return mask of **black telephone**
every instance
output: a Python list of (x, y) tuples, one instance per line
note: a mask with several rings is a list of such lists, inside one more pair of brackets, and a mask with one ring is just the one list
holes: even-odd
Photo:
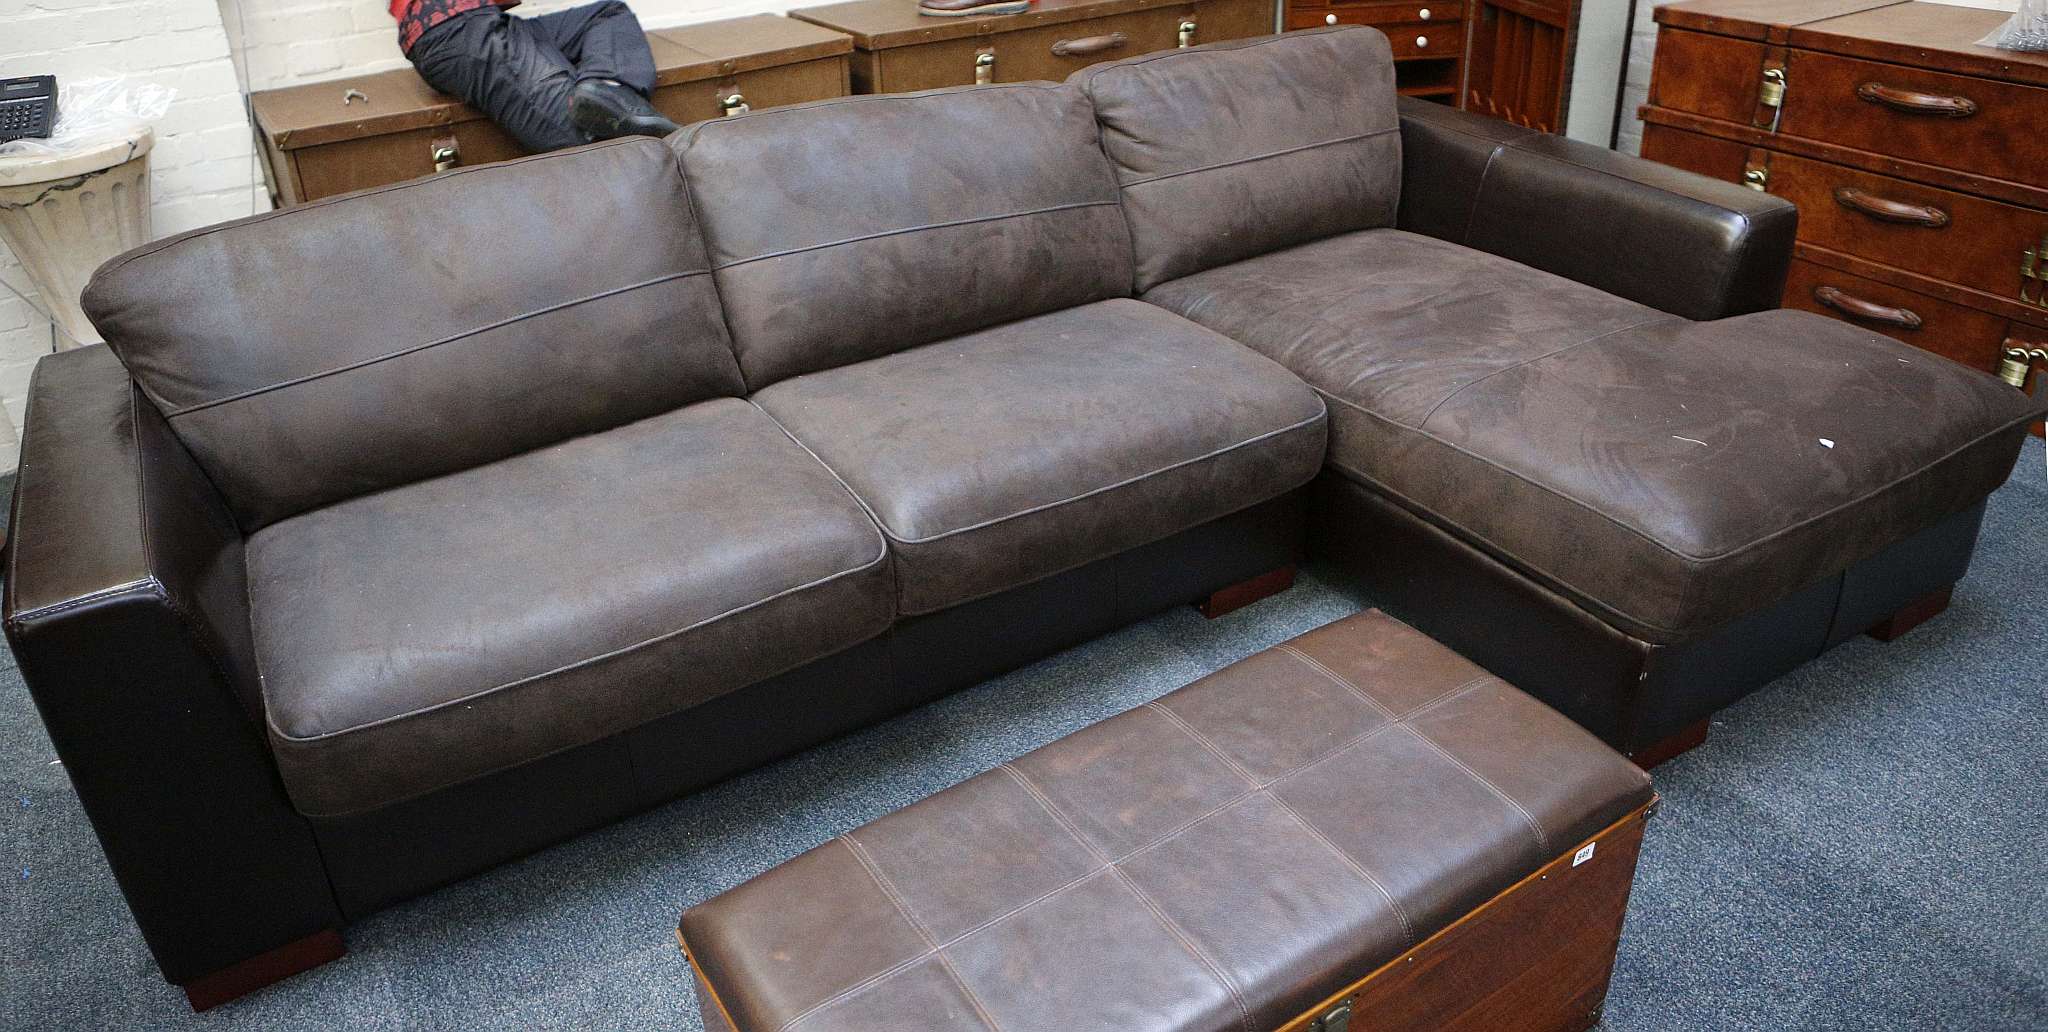
[(0, 142), (26, 138), (48, 138), (56, 119), (57, 93), (55, 76), (43, 75), (0, 80)]

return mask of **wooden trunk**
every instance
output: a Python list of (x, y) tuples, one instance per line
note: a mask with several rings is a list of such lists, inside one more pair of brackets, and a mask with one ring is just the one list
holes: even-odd
[(983, 82), (1059, 80), (1091, 64), (1181, 46), (1268, 34), (1275, 30), (1274, 0), (1038, 0), (1028, 12), (1013, 15), (933, 17), (917, 14), (916, 0), (858, 0), (790, 11), (790, 15), (853, 36), (852, 85), (855, 93), (905, 92)]
[(1801, 209), (1796, 256), (1783, 304), (1853, 322), (1987, 372), (1997, 371), (2008, 347), (2036, 348), (2048, 335), (2048, 161), (2040, 143), (2040, 115), (2048, 110), (2048, 55), (2008, 52), (1974, 45), (2008, 16), (1998, 12), (1898, 0), (1695, 0), (1658, 9), (1660, 30), (1645, 121), (1644, 157), (1782, 195)]
[[(251, 100), (265, 154), (265, 168), (274, 203), (283, 206), (406, 180), (458, 165), (470, 165), (522, 156), (522, 148), (482, 113), (431, 88), (410, 68), (255, 93)], [(761, 108), (841, 96), (848, 92), (850, 40), (842, 34), (773, 14), (650, 31), (648, 37), (658, 70), (653, 104), (681, 125), (721, 116), (740, 105)]]
[(1656, 805), (1654, 801), (1529, 876), (1421, 943), (1282, 1027), (1278, 1032), (1314, 1032), (1335, 1011), (1348, 1006), (1348, 1028), (1378, 1032), (1581, 1032), (1598, 1023), (1609, 986), (1646, 822)]

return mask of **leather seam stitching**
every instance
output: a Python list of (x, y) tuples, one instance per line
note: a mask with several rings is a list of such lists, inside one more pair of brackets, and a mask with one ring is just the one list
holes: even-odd
[(1489, 779), (1472, 768), (1419, 729), (1411, 725), (1349, 679), (1288, 642), (1280, 645), (1277, 649), (1292, 655), (1344, 687), (1380, 711), (1425, 745), (1466, 773), (1519, 813), (1535, 836), (1540, 847), (1548, 850), (1549, 837), (1542, 824), (1521, 802), (1502, 790)]
[[(1113, 864), (1127, 861), (1173, 841), (1188, 830), (1249, 799), (1397, 726), (1395, 722), (1387, 722), (1360, 734), (1293, 770), (1254, 789), (1250, 789), (1111, 861), (1076, 834), (1070, 827), (1062, 825), (1100, 865), (974, 926), (938, 945), (942, 949), (1012, 918), (1089, 880), (1105, 874)], [(793, 1026), (814, 1011), (841, 1001), (914, 965), (931, 954), (924, 953), (907, 959), (864, 979), (791, 1019), (788, 1025)], [(1038, 801), (1035, 785), (1025, 782), (1007, 761), (995, 768), (1008, 776)], [(1447, 693), (1423, 708), (1457, 695), (1462, 688)], [(1462, 687), (1468, 688), (1493, 678), (1480, 676)]]
[(1221, 457), (1237, 450), (1310, 427), (1327, 418), (1326, 406), (1323, 411), (1305, 420), (1259, 434), (1232, 444), (1106, 485), (1060, 499), (984, 520), (971, 525), (921, 537), (906, 537), (897, 532), (884, 521), (877, 519), (884, 533), (893, 541), (900, 544), (925, 544), (958, 535), (985, 529), (991, 526), (1081, 501), (1177, 471), (1184, 468)]
[(9, 623), (18, 626), (83, 606), (140, 591), (152, 595), (162, 602), (163, 594), (161, 585), (154, 576), (147, 576), (119, 584), (101, 588), (73, 598), (12, 614), (9, 618)]
[[(927, 928), (914, 914), (904, 899), (861, 844), (848, 832), (840, 837), (866, 872), (898, 911), (926, 944), (932, 957), (945, 969), (992, 1032), (1002, 1032), (1002, 1028), (973, 989), (960, 974)], [(792, 1018), (781, 1027), (781, 1032), (786, 1032), (800, 1019)], [(803, 1016), (816, 1012), (814, 1008)]]
[[(1689, 563), (1699, 564), (1723, 560), (1760, 546), (1853, 507), (1925, 473), (1964, 452), (2017, 426), (2037, 421), (2041, 416), (2031, 413), (2014, 419), (1974, 438), (1937, 458), (1872, 490), (1804, 520), (1724, 552), (1700, 555), (1694, 555), (1671, 548), (1606, 512), (1530, 479), (1525, 475), (1418, 426), (1400, 423), (1326, 390), (1310, 385), (1318, 394), (1382, 423), (1423, 436), (1611, 523), (1656, 548)], [(1334, 461), (1335, 466), (1377, 483), (1379, 479)]]
[[(709, 268), (666, 274), (535, 309), (513, 316), (422, 343), (316, 372), (302, 375), (166, 411), (166, 419), (176, 418), (230, 403), (293, 387), (416, 354), (447, 344), (455, 343), (531, 319), (568, 310), (584, 304), (610, 299), (638, 289), (710, 274)], [(152, 400), (163, 401), (152, 392)]]
[(1239, 158), (1197, 167), (1162, 173), (1122, 182), (1120, 188), (1126, 190), (1139, 186), (1199, 173), (1218, 170), (1343, 144), (1362, 142), (1400, 132), (1399, 125), (1348, 136), (1286, 148), (1266, 153)]
[(783, 258), (831, 248), (916, 233), (1092, 208), (1119, 205), (1121, 200), (1107, 199), (1072, 202), (1026, 210), (1000, 213), (892, 229), (758, 254), (713, 265), (709, 271), (719, 273), (759, 261)]
[(1485, 189), (1496, 160), (1508, 147), (1508, 142), (1496, 142), (1478, 176), (1471, 195), (1471, 202), (1464, 229), (1456, 243), (1465, 246), (1470, 246), (1473, 228), (1478, 218)]
[(784, 589), (766, 597), (734, 607), (679, 628), (652, 637), (544, 671), (424, 707), (335, 730), (307, 736), (293, 736), (279, 729), (267, 711), (265, 716), (271, 732), (284, 741), (296, 744), (316, 742), (425, 716), (446, 709), (474, 702), (482, 698), (630, 654), (737, 615), (868, 570), (887, 559), (889, 554), (885, 544), (880, 553), (867, 563)]
[[(1268, 799), (1287, 813), (1289, 817), (1334, 854), (1387, 900), (1401, 926), (1408, 943), (1412, 945), (1416, 940), (1412, 924), (1403, 906), (1384, 884), (1307, 820), (1290, 804), (1218, 747), (1204, 734), (1160, 702), (1154, 701), (1146, 705), (1159, 711), (1198, 744), (1235, 771), (1255, 788), (1252, 793)], [(1390, 723), (1374, 730), (1384, 730)]]
[(1164, 912), (1160, 905), (1118, 866), (1122, 860), (1112, 860), (1094, 844), (1082, 836), (1065, 813), (1023, 772), (1007, 761), (1002, 766), (1076, 841), (1097, 858), (1098, 862), (1132, 893), (1162, 927), (1184, 947), (1224, 987), (1238, 1007), (1245, 1032), (1252, 1032), (1252, 1025), (1248, 1006), (1236, 984), (1223, 973), (1219, 965)]

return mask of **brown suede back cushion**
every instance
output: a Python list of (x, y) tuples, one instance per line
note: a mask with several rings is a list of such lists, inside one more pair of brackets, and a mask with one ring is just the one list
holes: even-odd
[(1115, 166), (1135, 247), (1136, 290), (1142, 292), (1163, 281), (1338, 233), (1393, 225), (1399, 200), (1401, 162), (1392, 59), (1388, 42), (1377, 30), (1346, 26), (1166, 52), (1083, 69), (1072, 78), (1094, 101), (1106, 152)]
[(84, 307), (133, 376), (225, 496), (246, 532), (327, 503), (487, 463), (578, 435), (600, 431), (743, 388), (673, 154), (656, 141), (637, 139), (475, 168), (200, 230), (117, 257), (99, 271), (84, 294)]
[(753, 390), (793, 375), (858, 362), (1001, 323), (1130, 293), (1130, 242), (1089, 103), (1077, 88), (1041, 82), (830, 100), (702, 123), (674, 139), (699, 213), (742, 368)]

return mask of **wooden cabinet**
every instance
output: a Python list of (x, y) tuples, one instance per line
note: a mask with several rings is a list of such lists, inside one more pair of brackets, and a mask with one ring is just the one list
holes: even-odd
[(1783, 303), (1860, 324), (1988, 372), (1997, 370), (2006, 347), (2048, 338), (2048, 155), (2041, 126), (2048, 121), (2048, 55), (2008, 52), (1974, 45), (2008, 16), (1992, 11), (1896, 0), (1692, 0), (1662, 7), (1643, 146), (1645, 157), (1782, 195), (1800, 207), (1797, 257)]
[(1579, 0), (1461, 0), (1455, 3), (1433, 3), (1423, 0), (1287, 0), (1283, 22), (1287, 30), (1348, 23), (1377, 27), (1388, 36), (1396, 62), (1397, 88), (1405, 95), (1427, 98), (1547, 131), (1563, 130), (1576, 42)]
[(1290, 30), (1328, 25), (1349, 24), (1371, 25), (1388, 35), (1396, 63), (1397, 88), (1405, 95), (1455, 103), (1460, 90), (1462, 61), (1466, 43), (1465, 28), (1467, 6), (1465, 2), (1434, 3), (1423, 0), (1287, 0), (1283, 25)]
[[(284, 206), (423, 176), (442, 168), (503, 160), (523, 155), (520, 145), (480, 112), (433, 90), (410, 68), (255, 93), (251, 96), (274, 204)], [(682, 125), (720, 116), (738, 105), (759, 108), (841, 96), (848, 92), (851, 40), (842, 34), (772, 14), (653, 31), (647, 34), (658, 72), (652, 102), (667, 116)]]
[(934, 17), (918, 14), (916, 0), (855, 0), (851, 2), (792, 10), (790, 16), (848, 34), (853, 39), (852, 84), (855, 93), (904, 92), (981, 82), (1059, 80), (1091, 64), (1171, 48), (1267, 34), (1274, 31), (1274, 0), (1038, 0), (1028, 12), (1011, 15)]

